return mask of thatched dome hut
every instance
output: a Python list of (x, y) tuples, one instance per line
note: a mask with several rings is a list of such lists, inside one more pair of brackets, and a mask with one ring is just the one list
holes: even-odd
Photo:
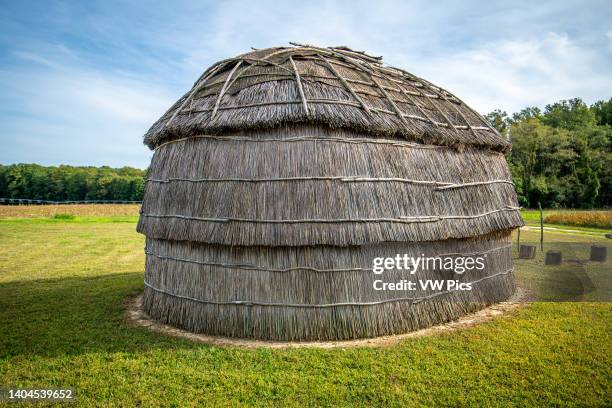
[[(218, 62), (204, 72), (191, 89), (154, 124), (145, 136), (145, 144), (154, 150), (137, 231), (146, 235), (145, 310), (154, 319), (196, 332), (233, 337), (281, 340), (321, 340), (361, 338), (405, 332), (443, 322), (508, 298), (514, 291), (510, 234), (522, 221), (504, 154), (511, 145), (477, 113), (448, 92), (405, 71), (384, 65), (381, 59), (343, 47), (327, 48), (300, 46), (258, 50)], [(461, 275), (436, 268), (411, 274), (399, 269), (373, 275), (373, 259), (398, 254), (434, 256), (489, 255), (485, 269)], [(375, 290), (373, 283), (377, 278), (390, 282), (440, 277), (470, 283), (473, 290)]]

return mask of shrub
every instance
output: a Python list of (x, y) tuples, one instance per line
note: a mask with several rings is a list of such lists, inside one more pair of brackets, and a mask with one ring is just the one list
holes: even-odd
[(75, 218), (75, 216), (71, 214), (56, 214), (51, 218), (61, 220), (71, 220)]

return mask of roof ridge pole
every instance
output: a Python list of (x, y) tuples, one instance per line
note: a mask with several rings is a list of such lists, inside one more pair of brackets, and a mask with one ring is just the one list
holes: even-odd
[[(258, 64), (251, 64), (245, 67), (232, 78), (231, 82), (228, 83), (227, 88), (228, 89), (230, 89), (236, 81), (239, 78), (245, 74), (245, 72), (257, 65)], [(210, 86), (218, 84), (222, 83), (221, 82), (218, 82), (210, 84)]]
[[(445, 113), (428, 97), (422, 92), (421, 93), (423, 96), (431, 105), (446, 121), (449, 128), (453, 130), (456, 134), (459, 134), (458, 130)], [(439, 100), (439, 95), (438, 98)]]
[(347, 82), (332, 65), (331, 62), (321, 55), (319, 53), (319, 57), (327, 64), (327, 66), (330, 70), (341, 82), (345, 86), (349, 92), (360, 104), (366, 112), (370, 115), (372, 115), (370, 108), (366, 105), (364, 101), (357, 95)]
[[(422, 92), (421, 93), (429, 102), (440, 114), (448, 124), (449, 128), (453, 129), (457, 135), (459, 132), (455, 126), (444, 112), (432, 101)], [(407, 92), (406, 92), (402, 89), (401, 84), (397, 84), (399, 89), (403, 92), (404, 95), (407, 95)], [(370, 73), (371, 79), (372, 77), (372, 82), (373, 82), (380, 87), (380, 85), (374, 80), (374, 76)], [(436, 123), (428, 117), (425, 113), (424, 111), (423, 113), (427, 119), (429, 119), (432, 123)], [(385, 78), (383, 74), (378, 74), (383, 78)], [(433, 91), (436, 92), (436, 90), (432, 88)], [(437, 97), (440, 98), (440, 96), (436, 94)], [(418, 109), (418, 107), (415, 102), (415, 107), (416, 105)], [(469, 123), (468, 122), (468, 127), (470, 127)], [(406, 72), (404, 71), (400, 71), (404, 73)], [(444, 99), (444, 97), (442, 94), (442, 98)], [(389, 100), (391, 99), (390, 97)]]
[(269, 63), (271, 65), (276, 66), (276, 64), (266, 59), (274, 55), (287, 51), (288, 50), (284, 48), (284, 49), (276, 51), (266, 56), (262, 59), (242, 59), (247, 62), (251, 61), (251, 64), (241, 70), (232, 80), (228, 85), (228, 90), (235, 83), (237, 79), (247, 71), (263, 62)]
[(211, 121), (215, 116), (218, 110), (221, 100), (227, 89), (227, 86), (233, 75), (238, 68), (239, 68), (243, 61), (239, 60), (238, 62), (231, 71), (226, 79), (222, 88), (216, 100), (211, 116)]
[[(456, 99), (469, 110), (477, 116), (485, 125), (487, 127), (494, 133), (498, 133), (479, 112), (476, 111), (461, 101), (457, 96), (446, 90), (443, 91), (450, 95)], [(434, 85), (430, 82), (424, 79), (419, 78), (422, 82), (426, 83), (431, 89), (435, 89), (432, 87), (435, 87), (442, 90), (442, 88), (440, 88)], [(471, 129), (472, 126), (468, 124), (468, 125)], [(463, 116), (461, 113), (460, 114)]]
[(293, 42), (290, 42), (290, 44), (300, 48), (309, 49), (317, 52), (317, 54), (319, 57), (324, 59), (321, 54), (325, 54), (329, 56), (333, 56), (341, 60), (363, 70), (366, 68), (360, 67), (361, 61), (356, 57), (348, 55), (339, 51), (337, 51), (330, 47), (324, 48), (306, 44), (301, 44)]
[(292, 71), (279, 64), (274, 62), (266, 59), (264, 58), (255, 58), (245, 57), (241, 59), (246, 62), (258, 64), (263, 63), (275, 66), (286, 71), (290, 74), (292, 75)]
[(375, 80), (374, 75), (370, 74), (370, 78), (375, 85), (376, 85), (383, 95), (390, 103), (402, 122), (406, 128), (406, 129), (410, 130), (409, 129), (408, 123), (399, 108), (391, 98), (390, 96), (384, 88)]
[[(396, 68), (403, 76), (423, 86), (427, 85), (434, 93), (437, 99), (448, 100), (436, 89), (441, 89), (426, 81), (402, 69)], [(448, 127), (453, 129), (456, 134), (459, 133), (456, 127), (450, 120), (448, 117), (424, 92), (420, 92), (423, 97), (432, 105), (434, 109), (440, 113), (447, 122)], [(398, 84), (399, 89), (403, 88)], [(468, 123), (468, 128), (472, 127)]]
[[(363, 59), (370, 63), (381, 64), (383, 57), (381, 56), (373, 56), (368, 54), (364, 51), (359, 51), (353, 50), (347, 47), (328, 47), (329, 49), (334, 51), (340, 53), (351, 56), (351, 57), (355, 58), (355, 57)], [(356, 56), (352, 54), (357, 54)]]
[(459, 115), (463, 120), (466, 124), (467, 126), (475, 137), (478, 138), (478, 136), (472, 126), (467, 119), (463, 113), (455, 106), (454, 106), (453, 102), (449, 100), (446, 98), (443, 99), (448, 102)]
[(472, 126), (467, 119), (459, 109), (455, 106), (453, 102), (448, 99), (444, 94), (441, 88), (435, 86), (428, 81), (424, 80), (420, 80), (423, 82), (433, 91), (437, 93), (444, 101), (448, 102), (451, 106), (458, 114), (463, 120), (474, 136), (478, 138), (478, 136)]
[(307, 101), (302, 85), (298, 69), (292, 57), (293, 56), (289, 56), (289, 60), (292, 66), (295, 73), (295, 80), (297, 84), (298, 90), (303, 104), (304, 110), (308, 118), (310, 116), (309, 107), (308, 109)]
[(290, 52), (292, 50), (289, 48), (283, 48), (271, 53), (260, 59), (253, 59), (249, 58), (243, 60), (251, 63), (239, 72), (232, 80), (227, 87), (229, 90), (239, 77), (245, 74), (245, 72), (258, 65), (265, 63), (287, 71), (291, 75), (293, 74), (286, 68), (281, 65), (267, 59), (273, 56), (279, 54), (286, 52)]
[(438, 123), (432, 119), (431, 118), (417, 103), (408, 93), (405, 89), (403, 89), (402, 85), (398, 84), (398, 88), (399, 88), (403, 96), (405, 96), (419, 111), (424, 117), (436, 127), (439, 127)]
[(225, 64), (218, 64), (215, 68), (211, 69), (208, 75), (203, 78), (193, 87), (191, 91), (187, 97), (179, 107), (175, 110), (173, 114), (163, 127), (169, 126), (170, 124), (182, 110), (188, 102), (190, 102), (195, 95), (214, 74), (219, 71), (220, 67)]
[[(352, 57), (351, 59), (347, 59), (347, 63), (351, 64), (358, 69), (368, 74), (371, 80), (379, 89), (382, 93), (385, 98), (389, 101), (396, 113), (406, 128), (409, 129), (408, 124), (403, 114), (399, 108), (391, 98), (382, 85), (381, 85), (375, 80), (374, 71), (360, 62), (354, 61)], [(379, 74), (383, 79), (387, 79), (386, 75)], [(331, 48), (330, 49), (333, 53), (337, 53), (337, 51)]]
[[(329, 47), (328, 49), (323, 49), (315, 46), (298, 44), (299, 43), (289, 43), (293, 45), (310, 48), (317, 50), (327, 51), (333, 54), (341, 57), (348, 63), (369, 73), (371, 76), (374, 83), (378, 84), (373, 78), (372, 71), (368, 68), (364, 67), (361, 62), (354, 61), (356, 58)], [(396, 69), (412, 80), (427, 86), (440, 99), (451, 102), (445, 96), (440, 88), (421, 78), (415, 76), (402, 69)], [(432, 101), (429, 101), (432, 105), (444, 118), (447, 122), (449, 127), (453, 129), (456, 134), (460, 133), (444, 112)], [(475, 131), (472, 126), (461, 112), (453, 105), (452, 105), (453, 109), (458, 113), (465, 122), (470, 131), (477, 137)], [(488, 128), (495, 132), (491, 125), (484, 120), (481, 115), (469, 108), (473, 112), (481, 119)], [(380, 74), (378, 74), (384, 78), (386, 77)], [(422, 94), (428, 99), (426, 95)], [(456, 96), (455, 98), (460, 101)]]

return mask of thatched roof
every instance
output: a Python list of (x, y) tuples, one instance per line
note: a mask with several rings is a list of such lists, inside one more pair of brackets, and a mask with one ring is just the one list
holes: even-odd
[(501, 151), (509, 150), (510, 144), (490, 126), (484, 118), (449, 92), (403, 70), (383, 65), (381, 57), (375, 57), (343, 47), (322, 48), (309, 45), (258, 50), (218, 62), (205, 71), (190, 90), (163, 115), (145, 135), (145, 142), (151, 149), (170, 140), (201, 134), (218, 135), (248, 129), (267, 129), (299, 123), (309, 123), (365, 133), (372, 137), (398, 138), (436, 145), (470, 145)]
[(510, 145), (476, 113), (451, 94), (402, 70), (384, 66), (379, 58), (342, 48), (298, 46), (260, 50), (219, 62), (207, 70), (192, 89), (149, 129), (144, 141), (155, 150), (149, 172), (138, 230), (151, 238), (240, 246), (361, 245), (389, 241), (430, 241), (478, 236), (522, 225), (515, 191), (503, 153)]

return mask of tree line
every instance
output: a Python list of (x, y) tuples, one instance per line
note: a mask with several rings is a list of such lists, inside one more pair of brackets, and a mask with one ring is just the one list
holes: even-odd
[(528, 107), (510, 116), (505, 111), (495, 110), (486, 116), (493, 126), (512, 142), (512, 150), (506, 155), (519, 198), (520, 205), (530, 208), (536, 208), (539, 202), (545, 208), (606, 208), (612, 206), (612, 98), (607, 101), (600, 101), (588, 107), (579, 97), (547, 105), (543, 111), (536, 107)]
[[(549, 105), (542, 110), (536, 107), (529, 107), (511, 115), (498, 109), (490, 113), (486, 117), (498, 131), (512, 142), (513, 148), (506, 156), (518, 194), (520, 205), (531, 208), (537, 207), (538, 203), (547, 208), (602, 208), (612, 206), (612, 99), (598, 102), (588, 107), (580, 98), (559, 101)], [(118, 168), (102, 167), (75, 167), (71, 166), (45, 167), (34, 164), (16, 164), (12, 165), (0, 165), (0, 197), (60, 201), (103, 200), (142, 200), (146, 171), (129, 167)]]
[(0, 198), (22, 198), (39, 200), (64, 201), (109, 200), (134, 201), (142, 201), (146, 171), (130, 167), (114, 168), (105, 166), (101, 167), (79, 167), (63, 165), (47, 167), (34, 164), (15, 164), (11, 165), (0, 165)]

